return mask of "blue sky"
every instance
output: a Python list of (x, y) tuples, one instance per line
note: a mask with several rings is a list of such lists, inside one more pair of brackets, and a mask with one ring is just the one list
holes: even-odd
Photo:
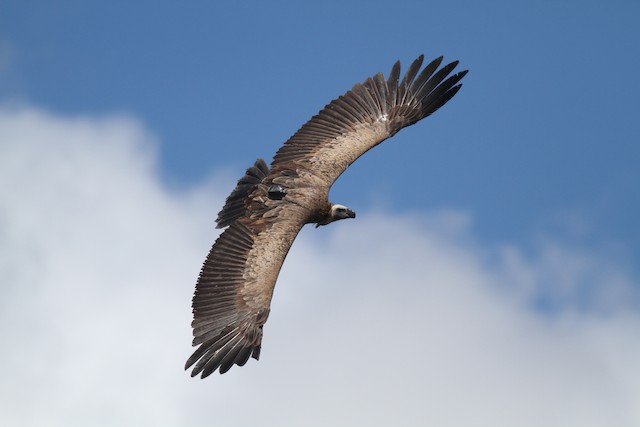
[[(15, 425), (189, 425), (209, 425), (199, 409), (212, 404), (224, 425), (351, 425), (431, 422), (435, 425), (636, 425), (640, 420), (640, 348), (636, 343), (640, 317), (640, 161), (639, 4), (635, 2), (375, 2), (180, 2), (7, 1), (0, 8), (0, 194), (0, 333), (2, 341), (16, 343), (1, 356), (0, 424)], [(459, 94), (441, 110), (359, 159), (332, 188), (332, 200), (356, 209), (359, 219), (318, 230), (303, 230), (285, 264), (276, 292), (260, 361), (205, 381), (193, 381), (180, 369), (190, 350), (189, 305), (194, 279), (215, 234), (212, 221), (234, 182), (257, 157), (271, 158), (278, 147), (320, 108), (355, 84), (401, 60), (404, 69), (420, 53), (459, 60), (470, 71)], [(259, 413), (236, 419), (246, 399), (254, 399)], [(384, 338), (406, 345), (408, 363), (394, 364), (399, 351)], [(326, 410), (309, 422), (316, 401)], [(355, 411), (345, 413), (343, 401), (349, 399)], [(148, 348), (163, 348), (150, 358)], [(14, 329), (15, 318), (28, 319)]]
[(180, 187), (199, 182), (214, 170), (224, 168), (238, 176), (258, 155), (269, 159), (284, 140), (329, 101), (375, 72), (387, 72), (397, 58), (405, 66), (419, 54), (461, 60), (461, 67), (470, 69), (462, 93), (444, 109), (359, 161), (333, 189), (333, 198), (362, 211), (382, 198), (400, 212), (442, 206), (473, 211), (477, 231), (483, 239), (501, 241), (514, 238), (524, 242), (537, 232), (564, 233), (578, 244), (615, 245), (633, 263), (640, 261), (640, 228), (635, 225), (640, 213), (639, 123), (635, 115), (640, 106), (638, 36), (638, 6), (633, 2), (470, 2), (426, 5), (422, 2), (321, 2), (247, 2), (225, 5), (209, 2), (35, 2), (6, 2), (0, 15), (3, 58), (0, 93), (4, 102), (19, 100), (68, 115), (125, 112), (140, 118), (160, 140), (160, 173), (169, 185)]

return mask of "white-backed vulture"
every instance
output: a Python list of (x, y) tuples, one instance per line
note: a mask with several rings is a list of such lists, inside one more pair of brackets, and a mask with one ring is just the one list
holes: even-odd
[(306, 224), (325, 225), (337, 220), (355, 217), (355, 213), (344, 206), (328, 202), (328, 193), (333, 183), (356, 159), (403, 128), (413, 124), (434, 112), (452, 98), (461, 87), (460, 81), (467, 71), (449, 76), (457, 65), (457, 60), (439, 69), (443, 57), (433, 60), (419, 73), (424, 59), (421, 55), (411, 65), (400, 82), (400, 62), (394, 63), (387, 81), (381, 72), (331, 102), (291, 137), (277, 152), (270, 167), (260, 158), (248, 169), (228, 198), (217, 219), (217, 228), (226, 228), (214, 244), (201, 270), (193, 299), (193, 345), (198, 347), (186, 363), (185, 370), (196, 364), (191, 374), (206, 377), (218, 369), (222, 374), (235, 365), (243, 366), (250, 357), (259, 358), (264, 325), (270, 312), (270, 304), (276, 280), (287, 253), (301, 228)]

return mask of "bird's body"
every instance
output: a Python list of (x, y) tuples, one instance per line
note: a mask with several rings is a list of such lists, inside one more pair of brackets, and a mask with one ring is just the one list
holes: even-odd
[(263, 326), (269, 314), (271, 298), (277, 277), (288, 251), (301, 228), (306, 224), (326, 225), (337, 220), (355, 217), (355, 213), (344, 206), (328, 202), (328, 193), (335, 180), (361, 155), (402, 129), (429, 115), (447, 102), (460, 88), (459, 81), (466, 73), (465, 70), (446, 79), (458, 63), (452, 63), (438, 70), (442, 57), (433, 61), (418, 75), (423, 59), (422, 55), (410, 67), (403, 79), (399, 81), (400, 65), (395, 64), (387, 81), (379, 73), (332, 102), (308, 122), (278, 150), (270, 167), (260, 158), (249, 168), (227, 200), (217, 219), (218, 228), (227, 227), (214, 244), (202, 268), (193, 300), (193, 345), (201, 345), (187, 361), (186, 369), (195, 364), (192, 376), (202, 373), (203, 379), (218, 368), (222, 374), (235, 364), (242, 366), (252, 356), (259, 359)]

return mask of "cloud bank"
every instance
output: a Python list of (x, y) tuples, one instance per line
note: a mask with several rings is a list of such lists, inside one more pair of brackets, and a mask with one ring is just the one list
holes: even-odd
[(198, 270), (216, 234), (212, 222), (233, 180), (215, 177), (195, 189), (167, 190), (156, 169), (157, 140), (134, 117), (62, 117), (35, 108), (0, 108), (0, 362), (0, 424), (15, 426), (181, 426), (327, 426), (373, 425), (504, 426), (632, 426), (640, 424), (640, 314), (636, 278), (613, 260), (546, 237), (528, 252), (514, 245), (491, 245), (475, 240), (469, 213), (445, 211), (400, 216), (391, 212), (359, 212), (359, 219), (301, 232), (281, 273), (263, 343), (261, 360), (202, 381), (191, 377), (181, 369), (191, 351), (190, 300)]

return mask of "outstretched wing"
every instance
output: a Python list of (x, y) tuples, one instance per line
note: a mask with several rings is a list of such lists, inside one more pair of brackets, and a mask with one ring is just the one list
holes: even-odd
[(321, 180), (326, 188), (325, 192), (350, 164), (367, 151), (393, 135), (403, 128), (411, 125), (434, 112), (452, 98), (462, 86), (458, 83), (468, 71), (463, 71), (447, 78), (457, 65), (457, 60), (436, 71), (442, 62), (442, 56), (434, 60), (418, 73), (424, 60), (422, 55), (411, 64), (403, 79), (399, 82), (400, 62), (395, 63), (387, 80), (380, 73), (360, 84), (355, 85), (352, 89), (329, 104), (308, 122), (279, 149), (272, 164), (272, 174), (291, 169), (293, 164)]
[(195, 376), (201, 373), (203, 378), (219, 369), (220, 373), (226, 372), (235, 364), (243, 366), (250, 357), (259, 358), (262, 336), (262, 328), (268, 317), (273, 291), (278, 274), (290, 247), (309, 214), (306, 210), (285, 200), (273, 200), (267, 197), (268, 188), (263, 180), (269, 170), (260, 158), (241, 180), (229, 197), (218, 218), (218, 226), (230, 225), (215, 242), (201, 270), (192, 304), (194, 319), (192, 323), (194, 337), (193, 346), (200, 345), (186, 363), (185, 369), (195, 365), (191, 375)]

